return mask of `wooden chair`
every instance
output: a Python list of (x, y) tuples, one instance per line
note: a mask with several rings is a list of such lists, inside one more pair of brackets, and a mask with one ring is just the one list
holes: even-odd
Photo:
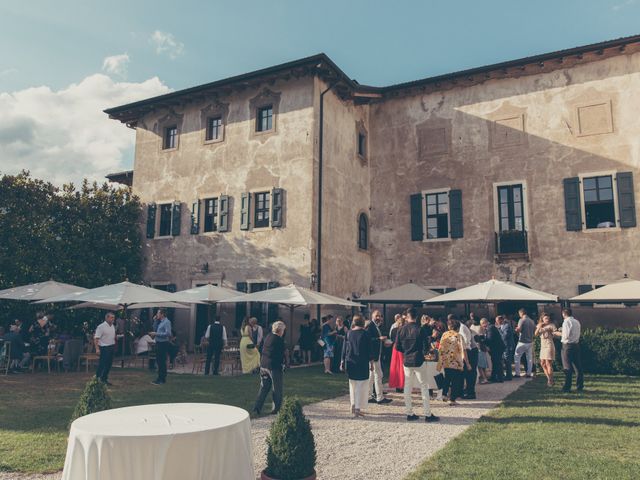
[(79, 356), (78, 361), (78, 370), (80, 370), (80, 367), (83, 360), (85, 361), (86, 368), (86, 372), (90, 371), (89, 370), (89, 366), (92, 361), (97, 363), (99, 360), (99, 355), (96, 353), (84, 353)]
[(0, 373), (3, 369), (6, 376), (10, 368), (11, 362), (10, 349), (11, 351), (11, 344), (8, 342), (4, 342), (0, 347)]
[(206, 355), (204, 354), (194, 354), (193, 359), (192, 375), (193, 374), (197, 374), (203, 371), (205, 363), (206, 363)]
[(34, 356), (32, 360), (31, 369), (32, 374), (35, 370), (36, 362), (47, 362), (47, 372), (51, 374), (51, 363), (53, 362), (57, 369), (59, 368), (58, 363), (63, 359), (58, 357), (57, 349), (48, 349), (47, 355)]
[(222, 352), (220, 362), (220, 369), (222, 372), (229, 371), (231, 375), (241, 372), (241, 368), (239, 352), (235, 350), (231, 349), (224, 349)]

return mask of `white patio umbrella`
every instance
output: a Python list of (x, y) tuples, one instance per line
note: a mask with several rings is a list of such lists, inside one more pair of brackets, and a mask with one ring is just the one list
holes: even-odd
[(226, 299), (232, 298), (245, 295), (244, 293), (232, 289), (209, 284), (208, 284), (176, 292), (175, 294), (177, 299), (184, 299), (185, 302), (190, 302), (193, 300), (208, 304), (207, 309), (207, 315), (209, 323), (211, 322), (211, 305)]
[(433, 298), (441, 294), (411, 282), (400, 286), (389, 289), (359, 298), (359, 301), (367, 303), (379, 303), (383, 304), (390, 303), (401, 304), (420, 303), (427, 299)]
[(1, 290), (0, 291), (0, 300), (4, 299), (9, 300), (21, 300), (26, 301), (41, 300), (52, 297), (78, 292), (86, 291), (87, 289), (81, 287), (52, 280)]
[(480, 283), (438, 296), (424, 301), (423, 303), (493, 303), (505, 301), (515, 301), (545, 303), (553, 303), (558, 302), (558, 296), (544, 292), (528, 288), (511, 282), (492, 279), (486, 282)]
[(631, 303), (640, 302), (640, 281), (628, 278), (625, 278), (569, 299), (570, 302), (578, 303), (582, 302), (589, 303)]
[[(220, 301), (220, 303), (261, 302), (279, 304), (290, 307), (290, 322), (293, 323), (293, 319), (294, 309), (299, 306), (318, 305), (334, 305), (361, 308), (362, 304), (354, 302), (291, 284), (289, 285), (239, 296)], [(289, 325), (290, 336), (293, 335), (292, 325)]]
[[(164, 308), (187, 309), (191, 307), (182, 303), (170, 302), (166, 302), (164, 303), (139, 303), (132, 307), (129, 307), (130, 310), (136, 309), (157, 308)], [(67, 310), (75, 310), (88, 308), (92, 308), (106, 310), (118, 310), (122, 306), (113, 304), (89, 302), (86, 302), (68, 307)]]

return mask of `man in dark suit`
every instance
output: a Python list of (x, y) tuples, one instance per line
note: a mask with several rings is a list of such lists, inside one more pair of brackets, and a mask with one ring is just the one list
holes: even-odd
[(392, 400), (384, 397), (383, 386), (383, 374), (381, 364), (382, 343), (387, 337), (383, 336), (380, 327), (383, 322), (383, 317), (379, 310), (374, 310), (371, 316), (371, 320), (365, 324), (365, 328), (371, 339), (371, 349), (370, 347), (371, 361), (369, 383), (369, 403), (386, 404), (391, 402)]
[(503, 383), (504, 379), (504, 371), (502, 361), (503, 355), (505, 350), (505, 346), (500, 333), (494, 324), (490, 324), (486, 318), (482, 318), (480, 323), (486, 333), (485, 336), (485, 344), (488, 348), (490, 353), (492, 364), (492, 372), (489, 381), (494, 382)]
[(208, 341), (207, 353), (206, 357), (205, 370), (204, 374), (209, 375), (212, 357), (214, 358), (213, 375), (219, 375), (219, 368), (221, 352), (227, 343), (227, 336), (225, 327), (221, 325), (219, 317), (216, 317), (215, 321), (209, 325), (204, 336)]
[(288, 361), (286, 357), (286, 350), (284, 341), (285, 325), (283, 321), (276, 321), (271, 325), (272, 331), (264, 340), (263, 349), (260, 360), (260, 389), (253, 410), (254, 414), (260, 415), (263, 406), (269, 392), (273, 387), (273, 410), (269, 413), (274, 414), (278, 413), (282, 403), (283, 395), (283, 368)]

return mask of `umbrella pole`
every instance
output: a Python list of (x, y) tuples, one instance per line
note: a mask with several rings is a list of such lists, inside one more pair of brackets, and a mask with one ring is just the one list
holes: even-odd
[(125, 331), (122, 338), (121, 364), (121, 368), (124, 368), (125, 349), (126, 347), (126, 336), (128, 328), (127, 306), (127, 304), (123, 305), (123, 312), (125, 323)]
[(293, 348), (293, 332), (294, 312), (294, 308), (296, 308), (292, 305), (290, 305), (290, 328), (289, 326), (290, 334), (290, 347)]

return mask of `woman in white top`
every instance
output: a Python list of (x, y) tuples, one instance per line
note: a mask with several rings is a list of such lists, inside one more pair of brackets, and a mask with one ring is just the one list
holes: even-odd
[(154, 343), (153, 339), (147, 333), (143, 333), (135, 342), (135, 354), (138, 356), (144, 355), (148, 355), (150, 348), (150, 344)]

